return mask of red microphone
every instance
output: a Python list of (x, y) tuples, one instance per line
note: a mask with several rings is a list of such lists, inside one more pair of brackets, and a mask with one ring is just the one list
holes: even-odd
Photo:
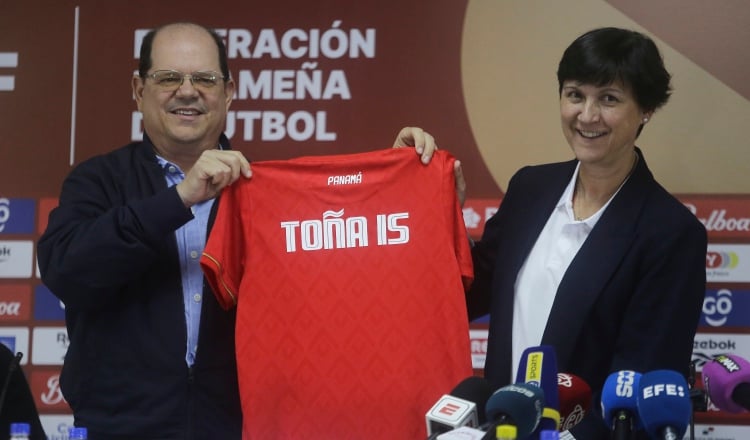
[(592, 394), (590, 386), (582, 379), (579, 376), (567, 373), (557, 373), (560, 410), (560, 431), (568, 430), (580, 422), (591, 407), (592, 401)]

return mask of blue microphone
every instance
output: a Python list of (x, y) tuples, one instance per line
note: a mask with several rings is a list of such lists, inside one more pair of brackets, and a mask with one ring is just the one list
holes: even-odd
[(609, 375), (604, 384), (601, 397), (601, 404), (604, 421), (613, 432), (613, 440), (629, 440), (633, 432), (641, 427), (638, 415), (637, 397), (640, 387), (641, 373), (628, 370), (622, 370)]
[(522, 354), (516, 378), (516, 384), (523, 383), (534, 385), (541, 388), (544, 394), (544, 406), (542, 414), (542, 419), (539, 425), (539, 430), (559, 430), (560, 424), (560, 409), (558, 383), (558, 372), (555, 349), (548, 345), (527, 348)]
[(682, 439), (690, 420), (692, 408), (688, 386), (685, 378), (679, 373), (669, 370), (656, 370), (642, 375), (640, 381), (640, 388), (637, 398), (638, 413), (645, 429), (652, 438), (665, 440)]

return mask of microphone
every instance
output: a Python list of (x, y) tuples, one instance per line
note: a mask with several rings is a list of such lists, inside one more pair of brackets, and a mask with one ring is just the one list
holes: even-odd
[(437, 435), (437, 440), (483, 440), (487, 434), (486, 432), (475, 428), (469, 427), (460, 427), (445, 433)]
[(633, 432), (640, 427), (640, 421), (638, 417), (638, 394), (640, 387), (641, 373), (629, 370), (622, 370), (610, 374), (604, 383), (601, 395), (601, 403), (603, 418), (613, 432), (613, 440), (620, 440), (630, 439)]
[[(558, 389), (557, 366), (556, 355), (553, 347), (548, 345), (527, 348), (522, 354), (516, 378), (516, 383), (525, 383), (534, 385), (542, 389), (544, 396), (544, 407), (542, 413), (542, 419), (539, 425), (539, 430), (558, 430), (560, 426), (560, 407)], [(523, 437), (519, 433), (519, 439)]]
[(23, 352), (17, 352), (15, 356), (11, 359), (2, 389), (0, 392), (0, 414), (2, 413), (2, 409), (4, 405), (6, 394), (10, 384), (11, 379), (15, 371), (18, 367), (23, 356)]
[(735, 355), (728, 354), (718, 356), (703, 366), (702, 375), (704, 386), (710, 399), (719, 409), (734, 413), (738, 413), (750, 410), (750, 362), (743, 358)]
[(491, 395), (486, 404), (485, 408), (487, 423), (481, 428), (488, 428), (485, 439), (495, 439), (495, 428), (499, 425), (511, 425), (516, 427), (516, 436), (521, 439), (526, 438), (538, 427), (541, 419), (545, 400), (544, 391), (533, 384), (517, 383), (500, 388)]
[(677, 440), (683, 438), (691, 416), (691, 401), (689, 395), (689, 389), (685, 378), (679, 373), (669, 370), (656, 370), (642, 375), (640, 381), (640, 387), (637, 399), (639, 415), (645, 429), (652, 438), (667, 440)]
[(568, 430), (579, 423), (590, 409), (592, 401), (592, 392), (590, 386), (582, 379), (579, 376), (567, 373), (558, 373), (558, 390), (560, 406), (560, 431)]
[(492, 393), (492, 389), (489, 383), (482, 377), (470, 376), (462, 381), (448, 394), (443, 395), (425, 414), (428, 438), (432, 439), (440, 434), (462, 426), (477, 427), (484, 422), (484, 416), (485, 412), (484, 405)]

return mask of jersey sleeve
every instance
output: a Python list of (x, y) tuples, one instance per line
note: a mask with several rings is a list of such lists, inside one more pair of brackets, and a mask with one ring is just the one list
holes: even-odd
[(239, 292), (244, 256), (243, 233), (239, 200), (245, 182), (235, 182), (235, 184), (225, 188), (218, 200), (218, 208), (214, 224), (209, 234), (200, 262), (206, 279), (213, 291), (219, 304), (226, 309), (236, 306)]

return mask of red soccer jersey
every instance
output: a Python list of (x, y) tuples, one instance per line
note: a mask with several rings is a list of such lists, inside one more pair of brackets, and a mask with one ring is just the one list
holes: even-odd
[(237, 306), (236, 343), (244, 439), (355, 439), (412, 440), (426, 437), (425, 414), (438, 398), (472, 373), (464, 288), (473, 276), (469, 244), (454, 189), (453, 156), (438, 150), (429, 165), (422, 165), (412, 147), (365, 153), (252, 163), (253, 178), (239, 181), (222, 191), (217, 217), (201, 260), (206, 277), (223, 307)]

